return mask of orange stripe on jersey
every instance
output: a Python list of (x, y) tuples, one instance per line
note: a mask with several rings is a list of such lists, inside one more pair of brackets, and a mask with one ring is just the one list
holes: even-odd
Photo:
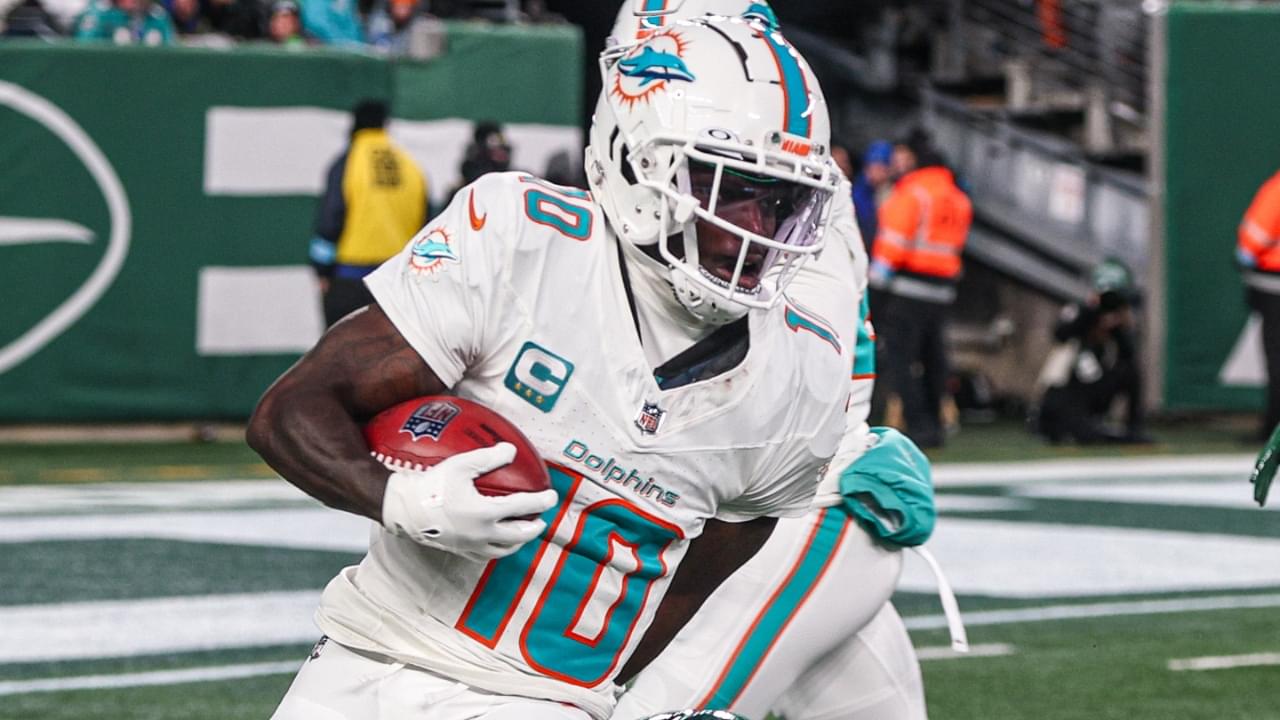
[[(717, 692), (723, 685), (767, 614), (773, 609), (805, 563), (816, 540), (830, 515), (837, 508), (826, 508), (818, 518), (801, 551), (789, 570), (786, 577), (757, 614), (708, 692), (694, 707), (708, 708)], [(818, 572), (801, 597), (790, 610), (786, 619), (760, 655), (760, 662), (753, 668), (748, 676), (731, 698), (724, 704), (722, 709), (730, 708), (747, 688), (800, 609), (807, 601), (830, 567), (836, 553), (833, 551), (824, 561)], [(846, 535), (849, 523), (844, 522), (831, 548), (838, 548)]]

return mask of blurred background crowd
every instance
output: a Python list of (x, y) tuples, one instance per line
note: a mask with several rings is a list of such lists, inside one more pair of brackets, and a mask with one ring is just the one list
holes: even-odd
[(469, 2), (465, 0), (0, 0), (0, 26), (5, 37), (69, 38), (127, 44), (223, 47), (245, 42), (274, 44), (287, 47), (325, 46), (428, 58), (441, 53), (444, 32), (439, 19), (484, 19), (502, 22), (563, 22), (563, 18), (547, 11), (544, 2)]

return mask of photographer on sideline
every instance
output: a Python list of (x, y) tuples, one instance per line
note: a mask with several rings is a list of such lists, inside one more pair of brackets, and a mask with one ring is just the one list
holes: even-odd
[[(1134, 307), (1138, 299), (1129, 269), (1119, 260), (1107, 259), (1092, 270), (1093, 293), (1087, 301), (1065, 306), (1054, 332), (1056, 344), (1041, 372), (1039, 384), (1043, 389), (1036, 424), (1038, 432), (1054, 445), (1071, 439), (1080, 444), (1119, 443), (1151, 443), (1151, 438), (1145, 433), (1141, 370), (1136, 348)], [(1122, 396), (1126, 402), (1126, 423), (1117, 428), (1109, 419), (1113, 404)]]

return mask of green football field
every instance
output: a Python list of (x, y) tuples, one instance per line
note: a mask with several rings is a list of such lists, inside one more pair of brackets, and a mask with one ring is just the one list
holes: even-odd
[[(895, 603), (907, 622), (921, 658), (932, 719), (1280, 719), (1280, 513), (1252, 504), (1246, 479), (1252, 458), (1238, 447), (1164, 449), (1216, 454), (1067, 458), (995, 463), (954, 462), (974, 458), (952, 450), (940, 456), (936, 474), (941, 522), (930, 546), (958, 593), (973, 651), (967, 657), (951, 653), (932, 579), (923, 563), (909, 556)], [(321, 588), (337, 570), (359, 558), (368, 526), (362, 520), (322, 508), (281, 482), (237, 443), (129, 445), (0, 445), (0, 719), (198, 719), (267, 718), (317, 636), (310, 617)]]

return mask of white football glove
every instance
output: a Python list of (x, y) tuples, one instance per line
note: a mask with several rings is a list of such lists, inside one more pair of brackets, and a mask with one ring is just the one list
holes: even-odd
[(400, 469), (389, 477), (382, 505), (382, 523), (391, 532), (425, 546), (447, 551), (475, 561), (482, 561), (507, 556), (541, 533), (547, 524), (541, 519), (521, 519), (527, 516), (536, 516), (555, 505), (558, 497), (554, 490), (518, 493), (502, 496), (484, 496), (475, 489), (474, 480), (485, 473), (508, 464), (515, 458), (516, 449), (511, 443), (505, 443), (457, 454), (423, 471)]

